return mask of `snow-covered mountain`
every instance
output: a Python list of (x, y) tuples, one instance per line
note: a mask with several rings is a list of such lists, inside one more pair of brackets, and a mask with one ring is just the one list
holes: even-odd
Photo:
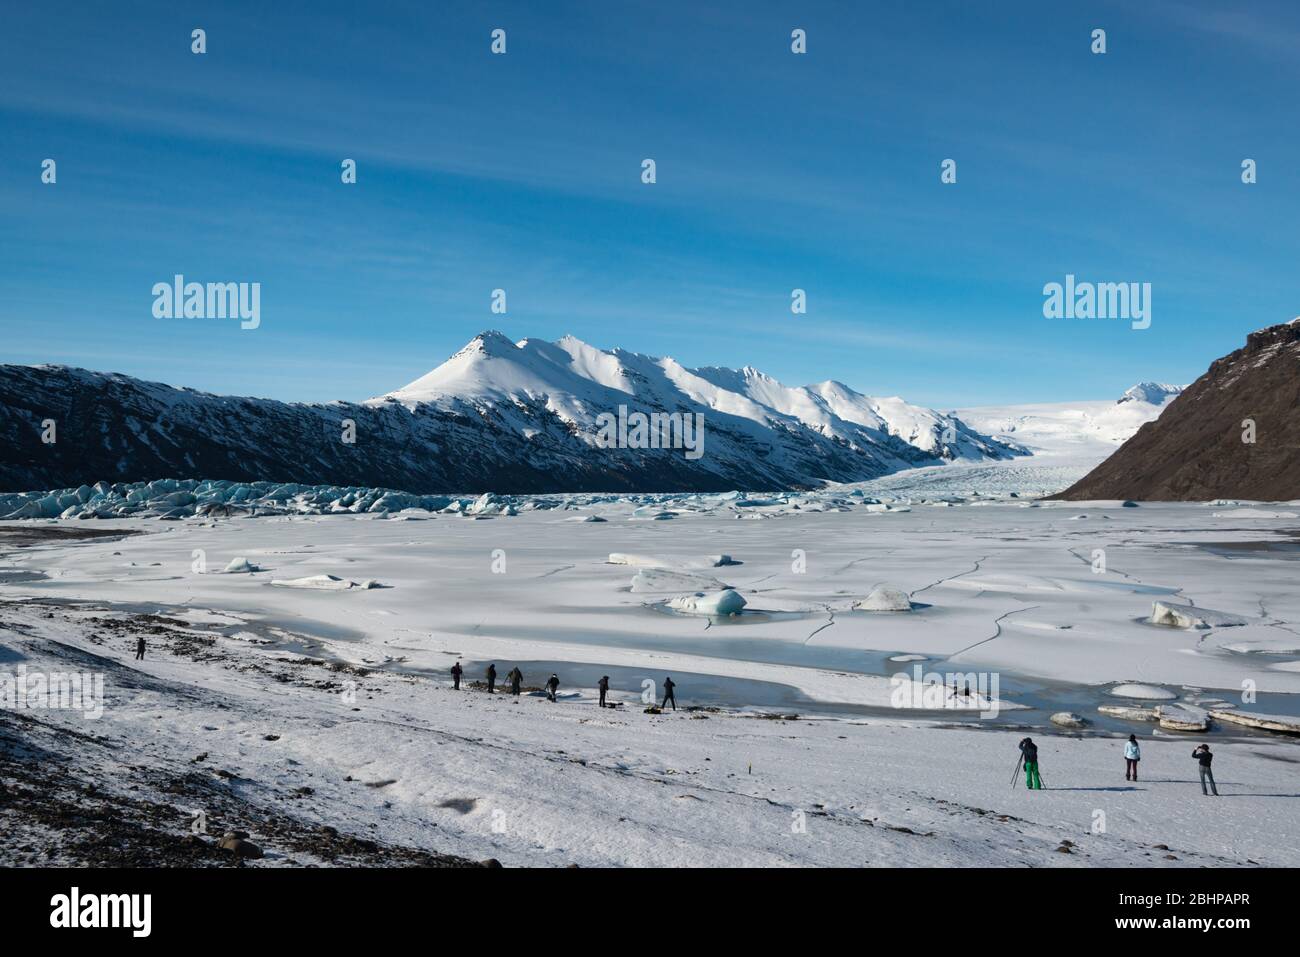
[[(800, 488), (870, 479), (901, 469), (949, 462), (1000, 460), (1027, 453), (1015, 441), (982, 434), (955, 415), (909, 405), (900, 398), (871, 398), (834, 381), (790, 388), (754, 369), (686, 368), (672, 359), (596, 349), (569, 336), (555, 343), (529, 339), (515, 343), (498, 332), (484, 332), (427, 375), (394, 392), (360, 403), (303, 404), (211, 395), (122, 376), (57, 366), (0, 366), (0, 490), (64, 487), (98, 481), (123, 482), (175, 477), (383, 486), (414, 492), (656, 491)], [(682, 448), (608, 446), (601, 425), (619, 414), (682, 415), (702, 423), (702, 443), (694, 456)], [(57, 421), (58, 442), (41, 442), (41, 421)], [(345, 441), (349, 421), (355, 425), (355, 442)]]
[(973, 428), (1004, 441), (1015, 442), (1030, 449), (1037, 456), (1067, 457), (1072, 459), (1101, 461), (1136, 433), (1143, 424), (1158, 417), (1167, 405), (1183, 391), (1183, 386), (1143, 381), (1131, 387), (1117, 399), (1062, 403), (969, 408), (957, 410), (955, 414)]
[(1173, 385), (1165, 383), (1143, 382), (1130, 387), (1118, 400), (1118, 404), (1123, 404), (1129, 402), (1144, 403), (1161, 408), (1184, 390), (1186, 386)]
[(1005, 458), (1020, 452), (1015, 443), (989, 441), (955, 416), (908, 404), (899, 397), (869, 398), (834, 380), (803, 387), (789, 387), (753, 368), (685, 368), (674, 359), (652, 357), (619, 349), (602, 351), (569, 335), (555, 343), (534, 339), (513, 342), (498, 331), (483, 332), (436, 369), (399, 390), (373, 400), (371, 404), (396, 401), (415, 411), (423, 405), (458, 411), (468, 406), (506, 411), (510, 406), (530, 418), (539, 402), (550, 413), (587, 435), (596, 433), (596, 417), (625, 405), (631, 410), (704, 413), (709, 428), (736, 442), (769, 441), (773, 431), (795, 435), (808, 431), (872, 455), (886, 471), (931, 459), (927, 464), (963, 459)]

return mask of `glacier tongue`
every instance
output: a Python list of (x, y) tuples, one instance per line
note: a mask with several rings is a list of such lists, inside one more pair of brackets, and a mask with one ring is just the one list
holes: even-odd
[[(532, 511), (578, 512), (574, 518), (604, 522), (614, 518), (635, 521), (696, 513), (755, 519), (772, 518), (804, 512), (838, 512), (897, 513), (909, 511), (913, 503), (936, 503), (935, 499), (868, 495), (860, 488), (837, 486), (803, 492), (757, 495), (738, 492), (576, 493), (505, 495), (419, 495), (377, 487), (298, 484), (294, 483), (164, 479), (137, 483), (97, 483), (83, 502), (77, 488), (0, 494), (0, 520), (153, 518), (172, 521), (285, 516), (340, 515), (396, 520), (426, 518), (435, 513), (472, 519), (508, 518)], [(685, 559), (610, 552), (608, 562), (642, 568), (714, 569), (743, 563), (723, 552)], [(250, 570), (232, 565), (227, 572)], [(1015, 499), (1013, 491), (1002, 496), (1008, 501)]]

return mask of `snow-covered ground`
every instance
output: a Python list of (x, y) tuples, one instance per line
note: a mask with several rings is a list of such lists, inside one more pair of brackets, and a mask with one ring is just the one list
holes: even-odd
[[(1300, 863), (1296, 742), (1262, 730), (1214, 725), (1220, 801), (1200, 797), (1190, 753), (1194, 736), (1100, 715), (1114, 685), (1139, 684), (1189, 705), (1295, 716), (1300, 679), (1295, 645), (1300, 638), (1294, 507), (1032, 503), (1009, 498), (874, 502), (855, 487), (796, 497), (678, 496), (655, 501), (578, 498), (515, 514), (290, 515), (258, 518), (5, 523), (4, 532), (133, 530), (125, 539), (52, 540), (0, 551), (0, 598), (8, 632), (2, 667), (48, 667), (58, 647), (103, 656), (109, 706), (98, 723), (55, 711), (49, 718), (112, 736), (137, 765), (177, 766), (206, 751), (205, 767), (227, 769), (250, 801), (309, 787), (300, 814), (392, 844), (520, 864), (1147, 864)], [(999, 677), (1002, 706), (996, 719), (896, 695), (889, 675), (920, 666), (924, 672)], [(559, 673), (561, 701), (451, 691), (447, 668), (459, 658), (473, 679), (490, 660), (502, 676), (518, 662), (530, 688)], [(1047, 792), (1030, 794), (1007, 786), (1025, 727), (1040, 740)], [(144, 663), (132, 661), (133, 635), (90, 621), (152, 613), (176, 620), (158, 631)], [(712, 594), (730, 585), (747, 603), (735, 618), (690, 614), (673, 598)], [(672, 675), (679, 703), (720, 709), (645, 715), (640, 688)], [(1208, 627), (1176, 628), (1149, 622), (1155, 602), (1199, 608)], [(878, 584), (908, 593), (912, 611), (854, 610)], [(1123, 782), (1120, 742), (1132, 730), (1143, 740), (1143, 782)], [(297, 679), (324, 664), (358, 669), (354, 700), (335, 683)], [(1051, 730), (1047, 714), (1075, 710), (1093, 723), (1082, 735)], [(596, 708), (594, 683), (609, 673), (619, 710)], [(355, 587), (276, 587), (326, 574)], [(258, 571), (225, 572), (240, 557)], [(177, 635), (201, 635), (203, 654)], [(799, 721), (758, 717), (797, 711)]]

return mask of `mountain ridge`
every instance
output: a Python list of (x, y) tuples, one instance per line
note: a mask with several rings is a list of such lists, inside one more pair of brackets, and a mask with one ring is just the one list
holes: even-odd
[[(12, 491), (173, 477), (381, 486), (413, 492), (702, 491), (812, 488), (831, 482), (862, 481), (902, 469), (960, 460), (1001, 460), (1027, 453), (1014, 442), (983, 435), (954, 415), (908, 404), (898, 397), (872, 398), (832, 381), (791, 388), (751, 367), (688, 369), (676, 361), (622, 350), (600, 350), (569, 336), (554, 342), (537, 339), (512, 340), (491, 329), (474, 338), (439, 366), (401, 388), (362, 402), (297, 403), (217, 394), (67, 366), (0, 366), (0, 489)], [(616, 413), (620, 405), (650, 413), (697, 413), (708, 423), (703, 455), (695, 462), (671, 448), (600, 448), (595, 445), (597, 415)], [(43, 421), (55, 422), (54, 442), (41, 441)], [(355, 430), (355, 442), (343, 441), (348, 421)]]

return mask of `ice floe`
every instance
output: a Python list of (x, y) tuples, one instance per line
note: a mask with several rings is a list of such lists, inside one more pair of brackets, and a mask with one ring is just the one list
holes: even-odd
[(357, 582), (327, 574), (317, 575), (294, 579), (273, 580), (269, 583), (274, 586), (304, 589), (329, 590), (370, 589), (384, 587), (378, 582), (372, 579)]
[(1154, 709), (1160, 727), (1166, 730), (1201, 732), (1208, 730), (1210, 717), (1206, 710), (1185, 704), (1161, 704)]
[(1078, 714), (1073, 712), (1062, 711), (1054, 713), (1050, 716), (1051, 723), (1060, 727), (1071, 729), (1081, 729), (1086, 727), (1089, 723), (1085, 718)]
[(730, 586), (710, 576), (659, 568), (642, 568), (632, 577), (631, 588), (632, 593), (668, 593), (721, 591), (729, 588)]
[(1300, 735), (1300, 717), (1287, 715), (1265, 714), (1253, 712), (1245, 712), (1234, 709), (1219, 708), (1221, 709), (1210, 709), (1208, 713), (1214, 719), (1253, 728), (1287, 734)]
[(725, 554), (704, 556), (697, 559), (681, 559), (635, 554), (613, 552), (608, 555), (607, 564), (624, 565), (646, 568), (671, 568), (676, 567), (705, 568), (723, 567), (744, 564)]
[(714, 616), (724, 616), (736, 614), (743, 610), (747, 603), (739, 593), (732, 589), (725, 589), (712, 593), (700, 592), (671, 599), (668, 606), (683, 613)]
[(1097, 708), (1099, 713), (1125, 720), (1136, 721), (1157, 721), (1156, 708), (1145, 708), (1128, 705), (1102, 705)]
[(1287, 639), (1270, 639), (1230, 643), (1222, 646), (1225, 650), (1245, 654), (1300, 654), (1300, 639), (1294, 638)]
[(887, 585), (882, 585), (874, 588), (867, 597), (854, 603), (853, 608), (859, 610), (889, 612), (903, 612), (910, 611), (912, 606), (908, 593), (898, 588)]
[(1119, 697), (1163, 701), (1171, 701), (1178, 697), (1174, 693), (1158, 686), (1136, 683), (1122, 683), (1110, 689), (1109, 694)]
[(639, 567), (661, 568), (671, 564), (668, 560), (650, 556), (638, 555), (614, 552), (609, 554), (607, 564), (627, 565)]
[(1189, 605), (1155, 601), (1152, 606), (1152, 611), (1149, 621), (1154, 624), (1187, 629), (1206, 629), (1220, 627), (1242, 626), (1248, 623), (1246, 618), (1229, 613)]

